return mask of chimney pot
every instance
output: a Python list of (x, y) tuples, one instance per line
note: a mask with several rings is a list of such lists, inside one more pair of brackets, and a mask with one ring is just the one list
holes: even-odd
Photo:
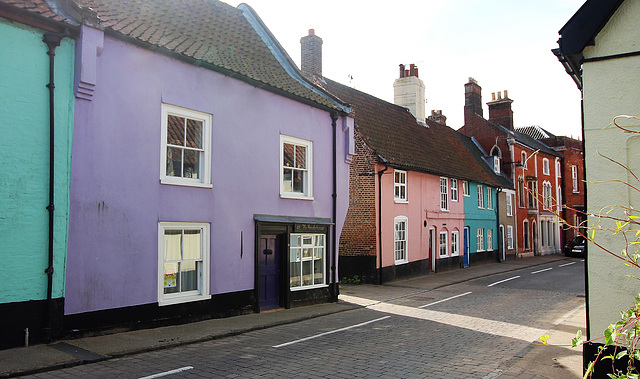
[(496, 99), (496, 95), (494, 91), (492, 94), (492, 101), (495, 101)]
[(500, 90), (499, 92), (498, 90), (497, 95), (498, 100), (502, 99), (502, 94)]
[(308, 35), (313, 35), (315, 34), (315, 30), (313, 29), (309, 29), (308, 31)]
[(507, 99), (508, 98), (508, 94), (507, 90), (504, 90), (504, 98)]
[(400, 64), (399, 66), (400, 72), (400, 78), (404, 78), (405, 76), (404, 77), (405, 70), (405, 66), (404, 64)]

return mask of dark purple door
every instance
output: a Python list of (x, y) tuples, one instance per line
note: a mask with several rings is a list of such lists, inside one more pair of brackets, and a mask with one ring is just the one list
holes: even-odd
[(259, 254), (260, 266), (260, 309), (264, 310), (276, 308), (280, 306), (279, 302), (280, 286), (280, 244), (276, 235), (262, 235), (260, 242), (260, 250)]

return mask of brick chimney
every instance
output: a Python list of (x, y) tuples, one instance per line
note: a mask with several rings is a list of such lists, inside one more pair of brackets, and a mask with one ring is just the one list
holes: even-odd
[(504, 90), (504, 98), (501, 92), (492, 93), (492, 101), (488, 102), (487, 104), (489, 108), (489, 121), (493, 123), (502, 125), (510, 130), (514, 131), (513, 118), (513, 113), (511, 105), (513, 100), (509, 99), (507, 90)]
[(467, 114), (476, 114), (483, 118), (482, 98), (481, 91), (482, 89), (474, 78), (469, 77), (469, 82), (465, 84), (465, 107), (464, 105), (465, 121), (467, 118)]
[(431, 114), (428, 118), (430, 120), (438, 123), (444, 125), (446, 125), (446, 121), (447, 117), (446, 116), (442, 114), (442, 110), (433, 110), (432, 109)]
[(411, 64), (407, 70), (405, 64), (400, 64), (400, 74), (398, 79), (396, 79), (393, 85), (394, 91), (394, 104), (408, 108), (417, 120), (421, 122), (425, 122), (425, 86), (423, 81), (418, 78), (418, 69), (415, 64)]
[(317, 76), (322, 76), (322, 48), (323, 40), (319, 37), (315, 35), (314, 29), (309, 29), (308, 35), (300, 39), (301, 47), (301, 70), (303, 74), (308, 77)]

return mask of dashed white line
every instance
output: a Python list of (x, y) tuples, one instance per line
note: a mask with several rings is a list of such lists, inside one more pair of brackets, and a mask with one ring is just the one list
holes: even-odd
[(496, 282), (493, 283), (488, 285), (487, 287), (491, 287), (495, 285), (499, 284), (512, 280), (519, 278), (520, 278), (519, 274), (518, 276), (516, 276), (506, 279)]
[(535, 274), (551, 270), (553, 269), (550, 267), (548, 268), (547, 268), (539, 270), (532, 272), (531, 273), (531, 274)]
[(424, 308), (447, 301), (453, 299), (467, 295), (473, 293), (471, 292), (467, 292), (465, 293), (453, 296), (434, 302), (424, 305), (417, 307), (420, 308)]
[(169, 371), (156, 374), (139, 378), (140, 379), (152, 379), (170, 375), (193, 369), (193, 367), (191, 366), (188, 366)]
[(571, 265), (576, 264), (576, 262), (572, 262), (564, 264), (563, 264), (558, 267), (563, 267)]
[(386, 316), (380, 318), (354, 325), (327, 332), (312, 336), (296, 340), (281, 344), (272, 346), (273, 348), (277, 348), (282, 347), (301, 342), (317, 338), (323, 336), (355, 328), (386, 319), (392, 316)]

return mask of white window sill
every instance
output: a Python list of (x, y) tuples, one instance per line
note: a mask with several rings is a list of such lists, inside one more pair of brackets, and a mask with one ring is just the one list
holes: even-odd
[(446, 212), (450, 212), (450, 210), (448, 209), (442, 209), (441, 207), (441, 211)]
[(408, 262), (408, 260), (404, 259), (406, 260), (395, 261), (395, 265), (400, 265), (409, 263)]
[(394, 202), (400, 204), (407, 204), (409, 203), (408, 200), (396, 199), (394, 199)]
[(211, 299), (211, 295), (193, 295), (191, 296), (177, 297), (173, 298), (163, 299), (158, 302), (158, 306), (163, 306), (177, 304), (192, 302), (198, 301), (207, 300)]
[(297, 291), (313, 289), (320, 288), (325, 288), (329, 286), (326, 284), (320, 284), (318, 285), (312, 285), (302, 286), (292, 287), (291, 286), (290, 291)]
[(281, 198), (286, 199), (291, 199), (304, 200), (313, 201), (314, 199), (314, 197), (313, 196), (309, 196), (291, 193), (281, 193), (280, 196)]
[(209, 188), (209, 189), (213, 187), (212, 184), (195, 181), (178, 180), (165, 178), (166, 179), (160, 179), (160, 183), (166, 185), (172, 185), (190, 187), (205, 188)]

